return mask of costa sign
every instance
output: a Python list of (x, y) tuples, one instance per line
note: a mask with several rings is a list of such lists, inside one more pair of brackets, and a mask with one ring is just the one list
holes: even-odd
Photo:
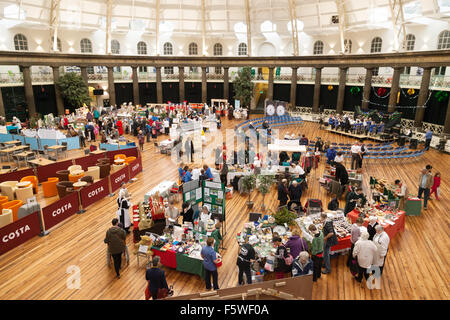
[(77, 192), (74, 192), (52, 204), (42, 209), (43, 219), (44, 219), (45, 229), (47, 230), (68, 218), (79, 211), (79, 201)]
[(32, 214), (27, 216), (0, 229), (0, 255), (5, 253), (10, 250), (22, 244), (40, 233), (41, 230), (39, 218), (39, 214), (40, 213), (36, 212)]
[(102, 199), (109, 194), (108, 181), (109, 180), (105, 178), (87, 187), (82, 188), (80, 191), (81, 202), (83, 209), (84, 209), (90, 205)]
[(110, 179), (112, 192), (113, 192), (118, 189), (119, 189), (122, 183), (125, 182), (125, 183), (129, 181), (129, 170), (128, 166), (124, 166), (126, 167), (110, 175)]
[(136, 159), (136, 160), (129, 164), (130, 170), (130, 179), (132, 178), (140, 172), (142, 171), (142, 161), (141, 157), (140, 157)]

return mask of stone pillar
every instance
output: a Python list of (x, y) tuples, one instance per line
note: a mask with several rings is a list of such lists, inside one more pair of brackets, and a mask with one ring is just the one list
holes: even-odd
[(393, 79), (392, 79), (388, 108), (388, 112), (394, 112), (396, 108), (397, 101), (397, 97), (399, 90), (399, 83), (401, 70), (403, 70), (403, 68), (398, 68), (397, 66), (394, 70)]
[(225, 99), (229, 100), (229, 67), (225, 67), (223, 68), (224, 72), (224, 88), (223, 99)]
[(139, 88), (138, 71), (138, 67), (136, 66), (132, 66), (132, 72), (133, 90), (133, 95), (134, 105), (139, 105), (140, 103)]
[(4, 116), (6, 116), (5, 111), (3, 99), (2, 95), (1, 86), (0, 89), (0, 116), (6, 117)]
[(184, 68), (185, 67), (181, 66), (179, 68), (178, 66), (179, 72), (179, 102), (182, 103), (183, 103), (185, 99), (185, 95), (184, 78)]
[(80, 67), (81, 71), (81, 76), (83, 79), (87, 87), (88, 94), (89, 94), (89, 90), (88, 79), (87, 67)]
[(448, 103), (446, 115), (444, 127), (444, 131), (443, 133), (447, 135), (450, 135), (450, 97)]
[(116, 99), (115, 92), (114, 79), (113, 68), (114, 67), (111, 66), (107, 67), (108, 75), (108, 89), (109, 95), (110, 105), (116, 105)]
[(269, 100), (273, 100), (273, 93), (274, 75), (274, 67), (269, 67), (269, 71), (268, 88), (268, 92), (267, 97)]
[(161, 104), (162, 102), (163, 104), (162, 87), (161, 68), (162, 67), (156, 67), (156, 81), (157, 99), (157, 103)]
[(315, 76), (314, 94), (313, 99), (313, 103), (312, 112), (315, 113), (319, 113), (320, 94), (321, 84), (321, 75), (322, 67), (318, 67), (320, 68), (315, 68), (316, 71)]
[(424, 115), (425, 109), (421, 107), (426, 103), (428, 96), (428, 91), (430, 82), (431, 74), (431, 67), (426, 67), (428, 68), (423, 68), (423, 72), (419, 94), (417, 103), (417, 107), (415, 115), (415, 121), (414, 126), (417, 127), (421, 127)]
[(372, 87), (371, 83), (372, 81), (373, 72), (373, 68), (366, 68), (365, 85), (364, 83), (363, 95), (362, 110), (363, 110), (367, 111), (369, 108), (370, 92)]
[(297, 80), (297, 72), (298, 68), (296, 67), (292, 67), (292, 76), (291, 80), (290, 97), (290, 101), (292, 108), (292, 110), (295, 110), (296, 104), (296, 98)]
[(206, 71), (206, 67), (202, 67), (202, 101), (200, 102), (205, 103), (207, 102), (207, 88)]
[(30, 118), (36, 114), (36, 110), (34, 98), (34, 94), (33, 92), (31, 75), (29, 66), (23, 66), (22, 69), (23, 73), (23, 77), (25, 94), (29, 116), (29, 118)]
[(349, 67), (339, 67), (339, 84), (337, 102), (337, 111), (335, 111), (339, 114), (342, 114), (344, 105), (345, 88), (346, 82), (346, 76), (348, 68)]
[(52, 66), (53, 74), (54, 86), (56, 102), (57, 109), (58, 115), (64, 115), (64, 105), (60, 90), (59, 91), (59, 87), (56, 85), (56, 81), (59, 79), (60, 75), (59, 70), (59, 66)]

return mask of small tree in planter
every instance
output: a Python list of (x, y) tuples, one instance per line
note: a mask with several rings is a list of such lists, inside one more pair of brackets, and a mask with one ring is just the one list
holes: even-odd
[(258, 175), (257, 179), (257, 183), (256, 183), (258, 191), (263, 195), (263, 199), (261, 208), (264, 212), (266, 208), (264, 203), (265, 195), (269, 192), (271, 187), (275, 180), (275, 177), (272, 175)]
[(256, 185), (256, 176), (253, 174), (242, 177), (242, 184), (244, 191), (244, 192), (248, 193), (248, 197), (247, 206), (250, 210), (253, 206), (253, 202), (250, 200), (252, 191), (255, 187)]

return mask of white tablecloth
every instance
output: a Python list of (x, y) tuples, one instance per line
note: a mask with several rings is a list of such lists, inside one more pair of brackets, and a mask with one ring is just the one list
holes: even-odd
[(306, 146), (304, 145), (296, 145), (298, 146), (290, 145), (271, 144), (268, 144), (268, 150), (271, 151), (281, 151), (296, 152), (300, 152), (305, 153), (306, 151)]
[(148, 202), (150, 197), (154, 195), (155, 195), (158, 191), (161, 196), (166, 197), (169, 195), (169, 192), (171, 188), (176, 187), (176, 182), (166, 180), (162, 182), (145, 194), (144, 199), (145, 202)]

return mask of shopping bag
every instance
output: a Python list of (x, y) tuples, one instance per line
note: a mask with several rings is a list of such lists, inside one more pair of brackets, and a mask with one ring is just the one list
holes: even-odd
[(437, 187), (436, 192), (436, 196), (439, 197), (440, 197), (440, 187)]

